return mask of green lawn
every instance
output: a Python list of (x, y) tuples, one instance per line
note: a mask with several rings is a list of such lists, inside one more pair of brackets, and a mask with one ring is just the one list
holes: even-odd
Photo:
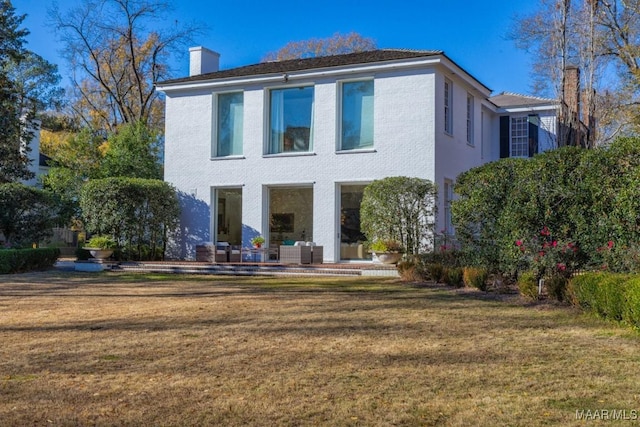
[[(404, 284), (393, 279), (351, 278), (266, 278), (67, 273), (50, 272), (0, 277), (0, 415), (1, 425), (149, 425), (447, 425), (451, 426), (544, 425), (612, 425), (611, 420), (576, 420), (576, 412), (590, 418), (619, 417), (633, 418), (640, 409), (640, 335), (634, 331), (581, 314), (570, 308), (527, 303), (514, 296), (486, 295), (476, 291)], [(625, 426), (639, 422), (626, 420)]]

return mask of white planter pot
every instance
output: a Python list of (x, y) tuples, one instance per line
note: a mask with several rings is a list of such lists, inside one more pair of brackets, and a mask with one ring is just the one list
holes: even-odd
[(396, 264), (402, 257), (402, 253), (396, 252), (376, 252), (375, 254), (380, 262), (384, 264)]
[(98, 260), (103, 260), (108, 258), (112, 255), (114, 251), (112, 250), (96, 248), (86, 248), (86, 247), (82, 249), (88, 250), (93, 257)]

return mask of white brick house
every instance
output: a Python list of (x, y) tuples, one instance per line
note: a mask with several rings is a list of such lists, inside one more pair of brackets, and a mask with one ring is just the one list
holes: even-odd
[(456, 176), (472, 167), (510, 155), (526, 156), (554, 147), (556, 104), (550, 100), (503, 93), (492, 99), (490, 90), (440, 51), (380, 50), (326, 57), (264, 63), (218, 71), (219, 54), (203, 48), (191, 48), (190, 76), (158, 83), (157, 89), (166, 95), (165, 179), (183, 193), (184, 210), (178, 257), (194, 258), (194, 244), (222, 241), (248, 246), (250, 238), (261, 233), (271, 245), (294, 240), (313, 241), (324, 247), (324, 262), (368, 259), (360, 244), (364, 238), (359, 229), (359, 205), (364, 187), (373, 180), (391, 176), (421, 177), (435, 182), (440, 190), (437, 230), (451, 230), (449, 205)]

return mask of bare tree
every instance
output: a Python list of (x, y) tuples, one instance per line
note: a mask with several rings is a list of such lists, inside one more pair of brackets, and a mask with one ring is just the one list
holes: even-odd
[[(588, 145), (605, 144), (618, 136), (640, 132), (640, 0), (541, 0), (539, 9), (532, 15), (517, 19), (511, 35), (519, 46), (534, 52), (534, 68), (536, 75), (537, 91), (554, 87), (559, 100), (565, 100), (563, 65), (577, 65), (581, 71), (581, 117), (589, 129)], [(558, 60), (558, 52), (565, 52), (565, 64)], [(556, 49), (566, 43), (565, 50)], [(565, 13), (568, 19), (562, 19)]]
[(624, 135), (640, 131), (640, 66), (640, 0), (598, 0), (599, 7), (598, 22), (601, 33), (601, 43), (603, 47), (603, 54), (606, 59), (615, 69), (616, 73), (610, 73), (607, 90), (604, 92), (605, 98), (598, 100), (608, 107), (606, 121), (602, 123), (612, 136)]
[[(541, 0), (539, 9), (531, 15), (517, 19), (510, 33), (517, 46), (533, 53), (534, 57), (533, 72), (534, 83), (533, 88), (536, 94), (554, 97), (559, 103), (557, 138), (558, 145), (575, 145), (582, 141), (578, 136), (586, 133), (587, 141), (581, 143), (591, 144), (589, 138), (594, 137), (593, 133), (585, 131), (581, 126), (580, 95), (577, 91), (574, 79), (584, 73), (576, 72), (576, 66), (580, 71), (585, 63), (589, 63), (586, 81), (588, 85), (594, 83), (591, 65), (596, 63), (590, 60), (588, 47), (593, 40), (588, 30), (584, 32), (584, 20), (588, 18), (583, 9), (575, 7), (575, 1), (567, 0)], [(592, 93), (594, 86), (587, 86), (586, 92)], [(592, 103), (592, 96), (587, 101)], [(589, 106), (588, 111), (593, 113)]]
[(366, 51), (376, 49), (376, 42), (371, 38), (364, 37), (358, 33), (352, 32), (347, 34), (336, 33), (332, 36), (327, 38), (313, 38), (306, 40), (289, 42), (284, 46), (276, 51), (267, 53), (262, 60), (263, 62), (272, 61), (323, 56)]
[(153, 128), (161, 129), (163, 121), (163, 110), (159, 96), (153, 87), (156, 81), (170, 77), (169, 59), (171, 55), (182, 50), (193, 34), (200, 31), (200, 27), (193, 25), (171, 25), (163, 28), (162, 23), (168, 21), (170, 6), (168, 2), (160, 0), (82, 0), (80, 5), (65, 12), (60, 11), (56, 4), (50, 11), (50, 16), (58, 35), (64, 46), (64, 53), (73, 73), (71, 77), (75, 98), (73, 110), (83, 121), (94, 129), (112, 131), (120, 124), (142, 122)]

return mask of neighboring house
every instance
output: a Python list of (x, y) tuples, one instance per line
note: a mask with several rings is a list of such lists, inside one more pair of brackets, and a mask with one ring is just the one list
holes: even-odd
[(29, 169), (35, 176), (29, 180), (21, 181), (27, 185), (37, 187), (41, 186), (40, 178), (44, 175), (48, 173), (49, 167), (47, 163), (48, 157), (40, 152), (40, 122), (35, 120), (34, 125), (33, 137), (29, 143), (30, 152), (29, 150)]
[(361, 244), (364, 238), (360, 230), (359, 208), (365, 186), (374, 180), (392, 176), (421, 177), (435, 182), (439, 189), (437, 229), (452, 232), (450, 207), (455, 179), (461, 172), (502, 157), (527, 156), (556, 147), (556, 101), (504, 93), (491, 98), (492, 91), (440, 51), (379, 50), (324, 57), (263, 63), (226, 70), (218, 70), (219, 54), (199, 46), (191, 49), (190, 76), (158, 83), (157, 89), (166, 94), (165, 179), (181, 191), (184, 208), (177, 257), (194, 258), (194, 244), (223, 241), (248, 246), (250, 238), (261, 233), (271, 245), (300, 240), (311, 241), (323, 246), (325, 262), (369, 259)]

